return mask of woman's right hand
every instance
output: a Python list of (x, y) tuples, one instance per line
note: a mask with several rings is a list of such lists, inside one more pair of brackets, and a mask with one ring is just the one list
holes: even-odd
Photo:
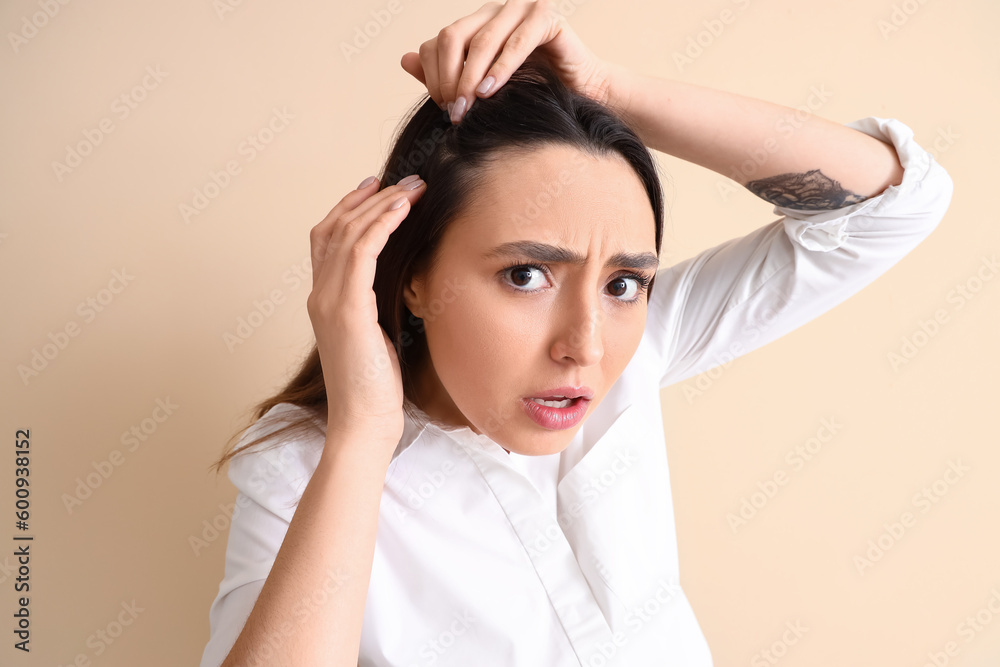
[(410, 207), (426, 189), (424, 182), (414, 175), (380, 191), (377, 179), (346, 195), (310, 233), (313, 288), (307, 300), (307, 308), (316, 336), (328, 401), (328, 443), (331, 432), (347, 438), (359, 438), (386, 448), (387, 462), (403, 431), (403, 390), (399, 363), (393, 344), (380, 324), (373, 287), (377, 258), (391, 234), (408, 214)]
[[(429, 96), (443, 109), (448, 108), (453, 123), (458, 123), (477, 98), (492, 97), (527, 59), (536, 59), (548, 64), (568, 88), (603, 104), (624, 104), (617, 94), (624, 69), (597, 57), (571, 28), (556, 3), (550, 0), (488, 2), (474, 12), (447, 25), (435, 36), (421, 44), (417, 52), (403, 54), (400, 63), (403, 69), (427, 87)], [(491, 77), (493, 81), (483, 93), (480, 89)]]

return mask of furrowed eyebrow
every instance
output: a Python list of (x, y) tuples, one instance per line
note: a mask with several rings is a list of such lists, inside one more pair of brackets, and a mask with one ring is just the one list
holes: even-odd
[[(525, 256), (529, 259), (547, 263), (582, 265), (586, 263), (586, 258), (569, 249), (533, 241), (515, 241), (501, 244), (483, 255), (484, 259), (494, 258), (506, 256)], [(620, 252), (611, 256), (606, 263), (606, 267), (655, 270), (659, 263), (657, 256), (652, 253), (636, 253)]]

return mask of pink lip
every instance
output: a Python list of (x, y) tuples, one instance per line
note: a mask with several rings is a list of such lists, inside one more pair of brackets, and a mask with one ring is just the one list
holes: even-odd
[(589, 400), (593, 399), (593, 391), (587, 386), (574, 387), (570, 386), (564, 386), (541, 391), (528, 396), (528, 398), (540, 398), (546, 400), (550, 400), (554, 397), (576, 398), (581, 396)]
[(555, 430), (562, 430), (574, 427), (582, 420), (588, 409), (591, 399), (577, 397), (571, 405), (565, 408), (555, 408), (539, 404), (530, 398), (523, 398), (521, 402), (524, 410), (531, 419), (544, 428)]

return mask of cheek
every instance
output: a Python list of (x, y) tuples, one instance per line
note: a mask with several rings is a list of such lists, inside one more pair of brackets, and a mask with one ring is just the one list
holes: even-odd
[[(448, 303), (435, 307), (432, 321), (425, 321), (430, 349), (438, 376), (456, 402), (472, 409), (470, 399), (502, 394), (519, 389), (525, 378), (525, 373), (531, 373), (529, 366), (547, 353), (546, 338), (550, 322), (544, 309), (532, 309), (528, 298), (522, 303), (489, 287), (469, 286)], [(606, 312), (604, 322), (604, 357), (601, 364), (605, 378), (619, 374), (631, 359), (643, 335), (646, 317), (645, 306), (641, 306), (639, 313), (626, 310)]]
[(490, 291), (470, 287), (462, 292), (430, 322), (426, 322), (428, 342), (438, 375), (448, 390), (462, 390), (466, 396), (485, 393), (503, 387), (510, 382), (504, 378), (516, 376), (519, 362), (524, 360), (525, 328), (527, 323), (524, 318), (505, 310), (503, 302)]
[(605, 336), (606, 344), (605, 351), (607, 355), (613, 358), (617, 373), (622, 371), (631, 359), (638, 347), (644, 333), (646, 318), (644, 307), (642, 311), (637, 313), (624, 313), (616, 317), (613, 331), (606, 332)]
[(633, 348), (638, 346), (644, 332), (647, 318), (647, 313), (645, 305), (632, 306), (632, 310), (626, 310), (618, 319), (620, 323), (618, 327), (618, 334), (617, 338), (627, 347)]

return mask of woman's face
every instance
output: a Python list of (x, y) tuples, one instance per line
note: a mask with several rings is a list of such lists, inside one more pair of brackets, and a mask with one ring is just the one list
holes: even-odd
[[(407, 307), (423, 320), (431, 361), (418, 376), (419, 398), (416, 403), (435, 420), (469, 428), (522, 455), (541, 455), (562, 452), (629, 363), (643, 334), (647, 307), (645, 289), (632, 275), (653, 278), (657, 265), (653, 212), (646, 191), (632, 168), (618, 155), (596, 158), (569, 146), (551, 145), (525, 153), (506, 155), (492, 165), (465, 212), (448, 227), (439, 246), (436, 265), (428, 274), (415, 276), (405, 291)], [(593, 395), (582, 418), (568, 429), (539, 424), (529, 416), (524, 402), (563, 386), (591, 388)], [(566, 257), (580, 256), (582, 263), (551, 257), (539, 260), (531, 250), (493, 251), (500, 246), (522, 242), (559, 248)], [(619, 253), (632, 255), (632, 261), (606, 263)], [(533, 263), (542, 268), (504, 268)]]

